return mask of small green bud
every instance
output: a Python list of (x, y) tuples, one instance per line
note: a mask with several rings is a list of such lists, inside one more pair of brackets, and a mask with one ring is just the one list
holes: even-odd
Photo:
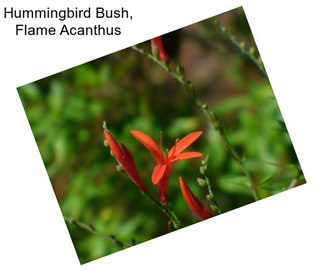
[(196, 180), (199, 185), (199, 186), (204, 187), (206, 186), (206, 180), (202, 178), (198, 177)]
[(112, 151), (113, 150), (110, 150), (110, 154), (113, 158), (114, 156), (114, 155)]
[(190, 93), (190, 94), (194, 95), (195, 93), (195, 87), (190, 81), (187, 81), (186, 85), (187, 83), (187, 88)]
[(118, 172), (122, 172), (123, 170), (122, 166), (118, 164), (117, 166), (116, 164), (116, 168)]
[(176, 69), (177, 74), (181, 77), (185, 76), (184, 75), (184, 68), (181, 66), (177, 66)]
[(214, 196), (210, 194), (207, 195), (207, 200), (209, 201), (213, 201), (214, 200)]
[(214, 204), (210, 204), (209, 206), (212, 212), (217, 212), (218, 211), (218, 207)]
[(212, 121), (213, 124), (215, 129), (219, 129), (220, 127), (219, 119), (217, 117), (214, 113), (215, 112), (210, 111), (212, 112), (209, 112), (209, 116), (211, 121)]
[(105, 121), (103, 121), (103, 126), (104, 130), (108, 131), (108, 129), (107, 125)]
[(105, 139), (104, 142), (103, 142), (105, 147), (108, 147), (109, 146), (107, 141)]
[(201, 166), (200, 169), (200, 174), (205, 175), (206, 173), (206, 169), (208, 169), (204, 166)]
[(203, 104), (202, 107), (202, 109), (207, 110), (208, 109), (208, 105), (207, 104)]
[(260, 56), (258, 57), (258, 61), (261, 65), (263, 62)]
[(250, 47), (249, 49), (249, 53), (252, 57), (255, 53), (255, 51), (254, 47)]
[(215, 113), (211, 111), (209, 114), (211, 121), (215, 121), (216, 119), (214, 114)]
[(207, 164), (206, 160), (202, 160), (201, 164), (204, 166), (208, 165)]
[(155, 59), (159, 60), (159, 51), (158, 50), (154, 50), (153, 49), (152, 54)]
[(239, 44), (241, 48), (242, 49), (244, 50), (245, 48), (245, 43), (243, 42), (242, 42)]

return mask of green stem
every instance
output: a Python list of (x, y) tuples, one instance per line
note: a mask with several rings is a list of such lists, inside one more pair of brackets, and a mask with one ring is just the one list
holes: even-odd
[(205, 181), (208, 192), (207, 200), (213, 205), (215, 205), (217, 214), (221, 214), (222, 211), (221, 210), (218, 203), (217, 203), (214, 192), (213, 191), (212, 186), (211, 184), (207, 173), (209, 156), (207, 155), (205, 159), (202, 162), (202, 166), (200, 167), (204, 168), (203, 172), (202, 173), (200, 169), (200, 173), (203, 175), (203, 178)]
[(217, 213), (219, 214), (223, 213), (222, 212), (217, 201), (216, 202), (215, 196), (212, 189), (208, 176), (204, 176), (206, 177), (204, 178), (206, 182), (209, 195), (213, 196), (212, 197), (212, 199), (210, 200), (216, 207)]
[(178, 66), (176, 71), (171, 69), (168, 62), (164, 62), (158, 59), (158, 56), (155, 56), (149, 53), (146, 53), (141, 49), (136, 46), (131, 47), (131, 48), (142, 55), (147, 57), (162, 68), (183, 86), (195, 104), (204, 114), (207, 119), (211, 122), (212, 126), (218, 133), (228, 152), (232, 157), (236, 161), (240, 167), (242, 172), (250, 181), (250, 185), (252, 194), (255, 201), (259, 199), (256, 189), (256, 181), (252, 178), (245, 165), (245, 161), (240, 157), (235, 149), (230, 142), (224, 131), (223, 126), (218, 117), (214, 112), (208, 110), (208, 106), (199, 99), (196, 95), (196, 90), (194, 85), (189, 81), (184, 79), (184, 71), (182, 67)]
[(178, 229), (180, 226), (180, 221), (179, 221), (177, 216), (176, 216), (175, 212), (168, 208), (166, 207), (168, 206), (164, 205), (150, 194), (149, 192), (143, 192), (142, 194), (146, 196), (148, 198), (156, 205), (157, 205), (160, 210), (169, 218), (173, 225), (175, 229)]
[(70, 217), (64, 216), (64, 219), (68, 224), (77, 226), (79, 228), (94, 234), (101, 237), (109, 240), (113, 243), (117, 245), (122, 249), (126, 248), (125, 244), (117, 239), (116, 238), (113, 234), (105, 234), (100, 232), (95, 229), (93, 225), (88, 224), (84, 222), (82, 222)]
[(214, 20), (215, 24), (219, 29), (224, 38), (233, 45), (242, 56), (250, 60), (255, 66), (258, 70), (263, 76), (267, 77), (267, 73), (266, 72), (262, 61), (260, 57), (256, 58), (254, 54), (254, 50), (252, 46), (248, 51), (246, 50), (243, 42), (241, 43), (237, 42), (235, 38), (227, 32), (226, 28), (222, 27), (220, 23), (217, 19)]

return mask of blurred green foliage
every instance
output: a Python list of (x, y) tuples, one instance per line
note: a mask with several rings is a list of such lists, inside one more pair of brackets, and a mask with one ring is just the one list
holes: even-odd
[[(155, 196), (158, 190), (149, 182), (154, 162), (149, 152), (128, 133), (132, 129), (142, 130), (159, 142), (159, 135), (162, 130), (164, 148), (170, 148), (176, 139), (196, 130), (203, 130), (205, 134), (189, 148), (210, 156), (208, 172), (218, 203), (223, 211), (228, 211), (253, 201), (248, 180), (242, 173), (238, 165), (227, 152), (217, 133), (208, 123), (179, 84), (157, 65), (129, 48), (116, 53), (73, 68), (19, 88), (20, 96), (63, 214), (93, 225), (102, 233), (113, 233), (120, 240), (129, 245), (133, 237), (139, 243), (168, 232), (168, 218), (157, 208), (141, 195), (137, 187), (123, 174), (116, 170), (116, 162), (104, 144), (102, 124), (104, 120), (117, 140), (126, 144), (133, 154), (141, 177)], [(212, 18), (167, 35), (165, 39), (165, 48), (172, 48), (171, 64), (180, 63), (185, 69), (185, 74), (197, 87), (197, 95), (219, 115), (231, 142), (238, 152), (246, 157), (246, 165), (257, 183), (258, 192), (263, 198), (288, 189), (292, 180), (296, 178), (298, 184), (304, 183), (297, 159), (269, 82), (249, 61), (239, 55), (215, 27)], [(179, 190), (178, 177), (182, 175), (199, 198), (205, 198), (205, 191), (196, 184), (201, 158), (177, 162), (172, 172), (169, 188), (169, 197), (173, 207), (184, 226), (198, 221), (186, 205)], [(84, 263), (119, 250), (118, 246), (100, 237), (87, 232), (72, 225), (68, 225), (80, 262)], [(238, 39), (243, 40), (247, 47), (256, 47), (243, 12), (241, 8), (216, 17)], [(150, 42), (138, 45), (148, 51)], [(166, 39), (173, 34), (176, 38)]]

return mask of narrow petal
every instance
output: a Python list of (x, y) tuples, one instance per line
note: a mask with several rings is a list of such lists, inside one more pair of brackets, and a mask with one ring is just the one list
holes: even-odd
[(110, 132), (106, 130), (104, 130), (104, 134), (110, 148), (113, 154), (119, 162), (122, 158), (123, 152), (122, 150)]
[(184, 150), (189, 146), (201, 136), (203, 132), (201, 131), (197, 131), (192, 133), (191, 133), (186, 136), (177, 142), (175, 144), (169, 152), (169, 157), (172, 156), (172, 157), (175, 156)]
[(212, 217), (212, 215), (201, 202), (197, 199), (188, 186), (185, 181), (181, 176), (180, 178), (180, 185), (183, 196), (189, 208), (202, 220), (208, 219), (208, 218)]
[(127, 148), (125, 144), (121, 143), (121, 147), (123, 151), (124, 155), (123, 154), (123, 159), (121, 164), (123, 168), (128, 175), (140, 189), (141, 191), (145, 192), (147, 191), (147, 187), (146, 186), (141, 180), (138, 173), (133, 156), (129, 149)]
[(152, 175), (152, 183), (155, 185), (159, 183), (159, 182), (163, 177), (165, 173), (167, 167), (166, 164), (157, 164), (154, 169)]
[(174, 162), (181, 160), (189, 159), (194, 158), (201, 157), (202, 155), (202, 153), (198, 152), (183, 152), (185, 153), (181, 153), (175, 156), (171, 161)]
[(155, 158), (158, 163), (162, 163), (163, 161), (163, 155), (160, 149), (160, 148), (152, 138), (142, 132), (135, 130), (131, 130), (130, 133), (140, 142), (148, 149)]

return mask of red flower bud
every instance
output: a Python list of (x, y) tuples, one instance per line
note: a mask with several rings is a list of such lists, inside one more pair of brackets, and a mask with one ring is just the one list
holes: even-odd
[(188, 186), (185, 181), (181, 176), (179, 180), (180, 182), (180, 187), (184, 198), (189, 208), (202, 220), (208, 219), (208, 218), (212, 217), (212, 215), (202, 203), (197, 199)]
[(118, 144), (112, 135), (108, 130), (104, 130), (104, 134), (108, 144), (113, 154), (126, 173), (139, 188), (142, 192), (146, 192), (147, 191), (147, 187), (145, 185), (141, 180), (137, 171), (133, 157), (131, 153), (127, 147), (123, 144), (121, 144), (121, 148)]
[(159, 55), (159, 58), (164, 61), (167, 61), (169, 58), (166, 52), (165, 52), (161, 36), (151, 39), (152, 51), (158, 51)]

